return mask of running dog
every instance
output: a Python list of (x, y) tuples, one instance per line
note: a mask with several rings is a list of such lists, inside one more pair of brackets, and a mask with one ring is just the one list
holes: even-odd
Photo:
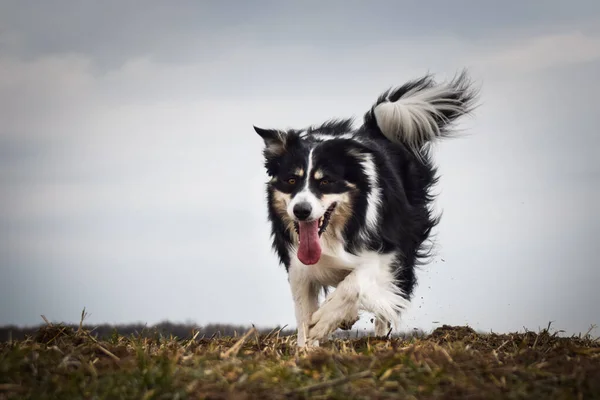
[[(397, 330), (401, 312), (408, 306), (416, 283), (415, 268), (430, 255), (427, 244), (432, 229), (440, 220), (429, 208), (435, 197), (429, 191), (439, 178), (432, 161), (431, 144), (457, 132), (453, 128), (458, 119), (474, 110), (478, 93), (464, 71), (448, 82), (438, 83), (430, 74), (384, 92), (364, 116), (362, 125), (354, 128), (352, 119), (333, 119), (322, 124), (304, 129), (281, 130), (253, 127), (264, 142), (263, 152), (266, 171), (270, 179), (266, 185), (268, 210), (274, 251), (286, 269), (294, 303), (299, 346), (317, 346), (338, 328), (349, 328), (359, 319), (359, 310), (375, 314), (375, 335), (385, 335), (392, 326)], [(319, 306), (320, 291), (327, 297)]]

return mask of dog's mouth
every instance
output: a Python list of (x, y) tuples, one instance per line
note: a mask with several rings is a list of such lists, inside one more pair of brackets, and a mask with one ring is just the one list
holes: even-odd
[(333, 203), (327, 210), (322, 217), (317, 220), (311, 221), (295, 221), (294, 226), (299, 238), (298, 259), (303, 263), (307, 265), (312, 265), (317, 263), (320, 259), (321, 253), (320, 237), (326, 230), (337, 203)]
[[(330, 221), (331, 216), (337, 204), (338, 203), (333, 203), (327, 210), (324, 214), (318, 221), (318, 236), (320, 237), (326, 230)], [(298, 221), (294, 221), (294, 227), (297, 234), (300, 235), (300, 224)]]

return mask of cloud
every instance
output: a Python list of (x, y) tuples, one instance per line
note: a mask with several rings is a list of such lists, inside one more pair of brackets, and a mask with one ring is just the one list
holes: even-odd
[[(500, 36), (512, 35), (518, 37), (547, 34), (569, 24), (581, 24), (582, 20), (600, 17), (600, 6), (593, 0), (578, 0), (577, 6), (557, 0), (547, 0), (542, 7), (534, 3), (504, 2), (502, 8), (492, 8), (476, 0), (463, 0), (453, 3), (437, 0), (426, 3), (412, 1), (400, 3), (390, 0), (383, 0), (373, 4), (355, 0), (321, 2), (311, 1), (300, 4), (261, 0), (249, 4), (229, 1), (216, 3), (183, 1), (177, 8), (156, 0), (145, 1), (142, 6), (135, 2), (126, 4), (113, 0), (96, 3), (74, 3), (62, 0), (52, 2), (34, 1), (25, 5), (17, 0), (8, 0), (0, 4), (0, 52), (26, 59), (59, 54), (88, 54), (99, 69), (115, 69), (132, 59), (149, 57), (156, 61), (177, 64), (210, 60), (219, 56), (235, 42), (249, 42), (253, 48), (275, 43), (281, 46), (305, 46), (326, 48), (330, 53), (353, 52), (368, 44), (407, 39), (455, 37), (463, 41), (489, 41)], [(404, 57), (405, 61), (416, 57)]]
[(537, 36), (526, 39), (505, 48), (497, 48), (475, 57), (473, 61), (480, 69), (488, 71), (493, 70), (508, 73), (529, 73), (553, 67), (563, 67), (574, 64), (586, 63), (600, 59), (600, 35), (586, 34), (580, 31), (576, 31), (558, 34)]

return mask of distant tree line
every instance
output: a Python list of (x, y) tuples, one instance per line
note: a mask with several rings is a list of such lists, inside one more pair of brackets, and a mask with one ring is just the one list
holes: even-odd
[[(198, 333), (197, 338), (206, 337), (240, 336), (252, 328), (251, 326), (226, 324), (210, 324), (203, 326), (192, 324), (184, 324), (165, 321), (152, 326), (140, 323), (128, 324), (103, 324), (97, 325), (83, 324), (82, 328), (91, 333), (91, 335), (99, 339), (106, 339), (116, 334), (123, 336), (130, 336), (154, 338), (158, 335), (165, 337), (173, 336), (182, 339), (189, 339)], [(28, 337), (33, 337), (44, 324), (31, 327), (20, 327), (12, 325), (8, 326), (0, 327), (0, 342), (5, 342), (11, 340), (22, 340)], [(60, 326), (67, 326), (75, 330), (79, 329), (79, 324), (60, 324)], [(261, 334), (270, 332), (274, 329), (256, 328)], [(289, 335), (293, 330), (287, 329), (280, 332), (280, 335)]]
[[(229, 337), (241, 336), (253, 326), (243, 325), (221, 324), (216, 323), (203, 326), (192, 324), (184, 324), (165, 321), (152, 326), (140, 323), (134, 324), (121, 324), (117, 325), (105, 324), (95, 325), (83, 324), (83, 328), (99, 339), (107, 339), (114, 335), (155, 338), (160, 336), (167, 337), (173, 336), (179, 339), (190, 339), (197, 334), (196, 338)], [(12, 325), (0, 327), (0, 342), (5, 342), (13, 340), (21, 340), (35, 336), (42, 324), (34, 327), (20, 327)], [(280, 337), (296, 334), (296, 329), (280, 326), (272, 328), (256, 328), (260, 334), (278, 333)], [(340, 338), (351, 338), (369, 336), (373, 335), (372, 331), (356, 329), (352, 331), (338, 331), (333, 335)], [(407, 333), (394, 334), (393, 336), (421, 336), (425, 333), (419, 330), (415, 330)], [(60, 326), (67, 326), (75, 330), (79, 328), (79, 324), (63, 324)]]

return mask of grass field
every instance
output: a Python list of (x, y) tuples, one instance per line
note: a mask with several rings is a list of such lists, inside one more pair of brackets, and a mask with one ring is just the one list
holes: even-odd
[(197, 334), (185, 339), (157, 335), (153, 337), (113, 335), (100, 340), (86, 329), (47, 323), (32, 337), (0, 344), (0, 399), (34, 398), (39, 399), (113, 399), (118, 398), (153, 399), (265, 399), (288, 398), (379, 399), (392, 398), (425, 399), (443, 398), (470, 399), (600, 399), (600, 341), (588, 335), (566, 338), (553, 334), (548, 330), (510, 334), (480, 334), (467, 327), (442, 327), (423, 337), (336, 339), (317, 349), (308, 352), (295, 349), (295, 336), (282, 336), (279, 331), (260, 334), (253, 329), (238, 337), (205, 338)]

